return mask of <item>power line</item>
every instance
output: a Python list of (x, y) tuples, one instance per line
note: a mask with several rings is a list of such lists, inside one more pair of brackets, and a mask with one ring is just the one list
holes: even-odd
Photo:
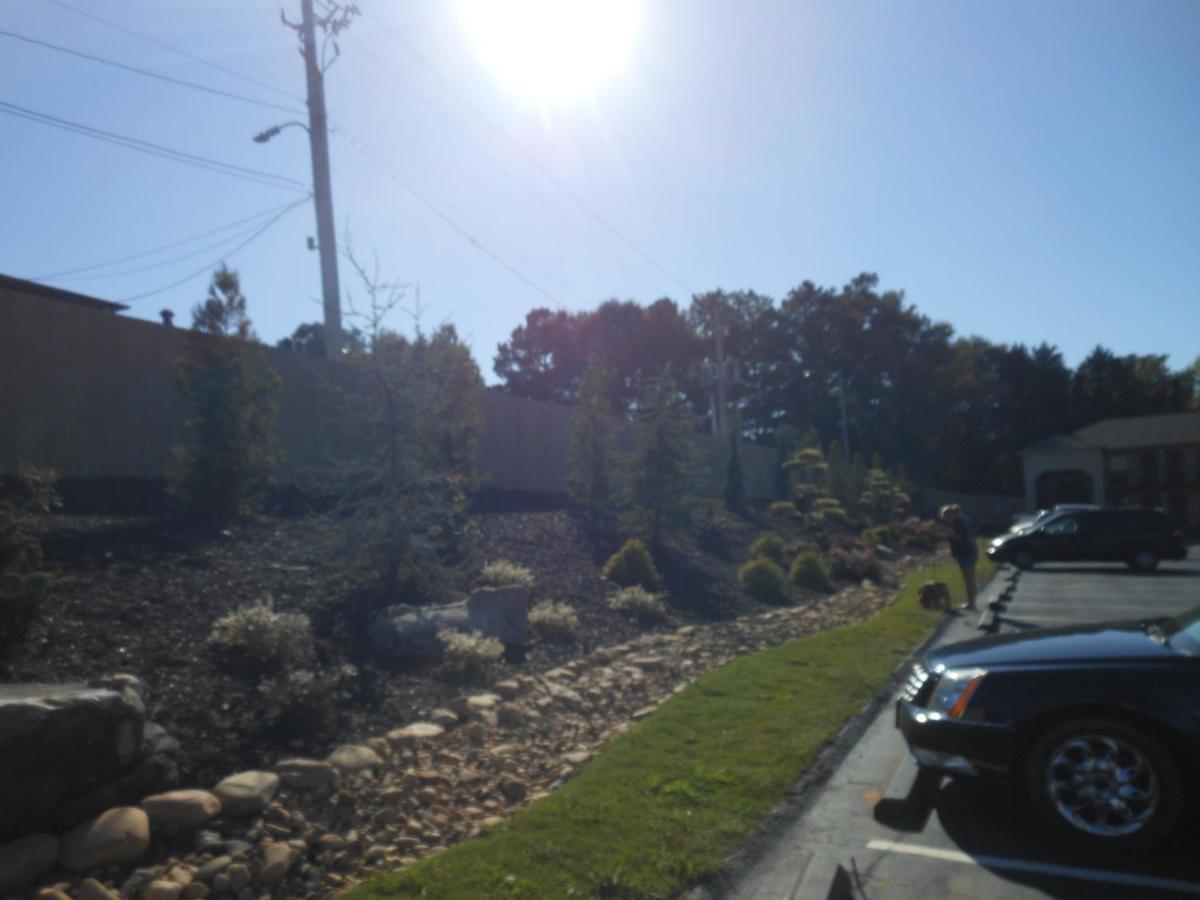
[(292, 210), (306, 203), (310, 198), (306, 197), (289, 205), (257, 229), (243, 241), (220, 257), (201, 268), (171, 283), (147, 292), (127, 297), (121, 298), (121, 302), (127, 303), (139, 300), (165, 292), (211, 270), (220, 263), (228, 259), (246, 247)]
[(88, 11), (80, 9), (60, 0), (45, 0), (54, 5), (174, 53), (233, 78), (261, 87), (294, 100), (302, 104), (306, 102), (304, 97), (248, 75), (243, 74), (214, 62), (171, 45), (151, 36), (122, 25)]
[(201, 233), (167, 244), (158, 246), (148, 250), (98, 263), (43, 275), (33, 276), (30, 280), (37, 281), (52, 280), (105, 268), (122, 263), (154, 255), (165, 250), (172, 249), (262, 218), (288, 208), (291, 204), (275, 207)]
[[(433, 64), (405, 38), (380, 19), (374, 18), (375, 22), (384, 33), (397, 43), (419, 64), (438, 80), (447, 91), (455, 95), (471, 109), (478, 118), (536, 169), (544, 180), (572, 201), (591, 218), (660, 273), (683, 288), (690, 294), (696, 293), (692, 287), (667, 269), (620, 230), (588, 205), (583, 199), (556, 178), (546, 173), (538, 163), (521, 147), (513, 143), (501, 129), (492, 122), (489, 115), (455, 85), (443, 76)], [(499, 162), (491, 152), (485, 149), (486, 153), (511, 177), (519, 181), (515, 175)], [(547, 202), (539, 196), (543, 203)]]
[(106, 131), (36, 111), (0, 100), (0, 112), (103, 141), (118, 146), (214, 172), (274, 187), (301, 190), (308, 194), (308, 186), (298, 180), (189, 153), (139, 139)]
[[(184, 260), (193, 258), (239, 239), (249, 233), (254, 229), (243, 229), (243, 230), (186, 253), (161, 261), (128, 269), (89, 275), (78, 275), (59, 280), (106, 279), (140, 273), (169, 266)], [(290, 204), (284, 211), (290, 210)]]
[(524, 283), (552, 302), (561, 309), (563, 305), (559, 299), (484, 244), (470, 232), (400, 176), (363, 143), (342, 129), (335, 126), (331, 129), (343, 137), (362, 155), (377, 166), (403, 189), (445, 222), (478, 250), (492, 259)]
[(302, 110), (218, 89), (133, 66), (6, 30), (0, 28), (0, 35), (37, 46), (168, 83), (242, 102), (283, 111), (293, 114), (303, 114)]

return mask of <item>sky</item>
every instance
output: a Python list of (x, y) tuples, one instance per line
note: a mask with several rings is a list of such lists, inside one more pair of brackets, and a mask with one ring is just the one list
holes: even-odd
[[(791, 0), (576, 0), (584, 23), (528, 14), (528, 0), (496, 17), (497, 0), (358, 0), (363, 14), (339, 39), (340, 56), (325, 74), (338, 240), (389, 279), (419, 286), (423, 328), (454, 322), (490, 382), (494, 350), (535, 306), (586, 310), (609, 298), (689, 302), (692, 292), (748, 288), (779, 299), (803, 280), (836, 287), (869, 270), (932, 318), (998, 342), (1053, 343), (1074, 366), (1099, 342), (1121, 353), (1166, 353), (1178, 368), (1200, 355), (1200, 4), (1191, 0), (1012, 2), (802, 2)], [(0, 272), (128, 304), (130, 316), (155, 320), (165, 307), (184, 325), (221, 259), (239, 272), (256, 330), (272, 342), (321, 317), (318, 255), (306, 246), (315, 229), (307, 135), (291, 127), (264, 145), (251, 140), (263, 128), (304, 117), (304, 66), (277, 3), (254, 0), (8, 0), (0, 3), (0, 30), (235, 95), (207, 93), (0, 35)], [(266, 183), (185, 165), (12, 115), (13, 106), (290, 180)], [(364, 287), (342, 261), (342, 292), (361, 302)], [(79, 10), (148, 36), (170, 50), (81, 15)], [(300, 0), (280, 0), (296, 19)]]

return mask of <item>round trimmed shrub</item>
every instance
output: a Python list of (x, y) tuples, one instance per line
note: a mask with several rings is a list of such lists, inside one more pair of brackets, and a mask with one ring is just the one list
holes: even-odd
[(750, 548), (750, 560), (769, 560), (781, 567), (785, 564), (785, 547), (783, 538), (776, 532), (768, 531), (760, 535), (753, 543)]
[(644, 542), (636, 538), (627, 540), (623, 546), (606, 562), (603, 568), (603, 576), (623, 587), (640, 586), (651, 592), (656, 591), (661, 583), (661, 577), (654, 565), (651, 555)]
[(748, 562), (739, 569), (739, 582), (744, 591), (753, 598), (761, 602), (780, 604), (787, 602), (787, 576), (781, 567), (771, 559), (759, 558)]
[(832, 592), (833, 586), (829, 572), (819, 555), (813, 552), (801, 552), (794, 558), (790, 572), (790, 578), (792, 582), (802, 587), (825, 592)]

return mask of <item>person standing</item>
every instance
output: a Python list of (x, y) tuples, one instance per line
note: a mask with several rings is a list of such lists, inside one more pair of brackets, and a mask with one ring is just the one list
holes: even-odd
[(978, 550), (973, 524), (959, 504), (949, 504), (940, 509), (939, 518), (948, 527), (951, 554), (961, 571), (966, 589), (967, 601), (959, 608), (971, 610), (976, 610), (977, 587), (975, 569), (978, 559)]

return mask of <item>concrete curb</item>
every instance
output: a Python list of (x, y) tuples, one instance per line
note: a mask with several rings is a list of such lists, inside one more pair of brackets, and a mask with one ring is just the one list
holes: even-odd
[[(719, 900), (740, 882), (744, 873), (769, 851), (790, 825), (808, 811), (823, 786), (839, 767), (876, 718), (894, 699), (914, 660), (927, 652), (958, 619), (951, 615), (944, 615), (925, 640), (904, 659), (881, 690), (861, 711), (851, 718), (839, 733), (819, 754), (816, 759), (747, 843), (727, 861), (727, 866), (721, 873), (681, 895), (686, 900)], [(981, 595), (993, 588), (1001, 572), (998, 568), (980, 590)]]

